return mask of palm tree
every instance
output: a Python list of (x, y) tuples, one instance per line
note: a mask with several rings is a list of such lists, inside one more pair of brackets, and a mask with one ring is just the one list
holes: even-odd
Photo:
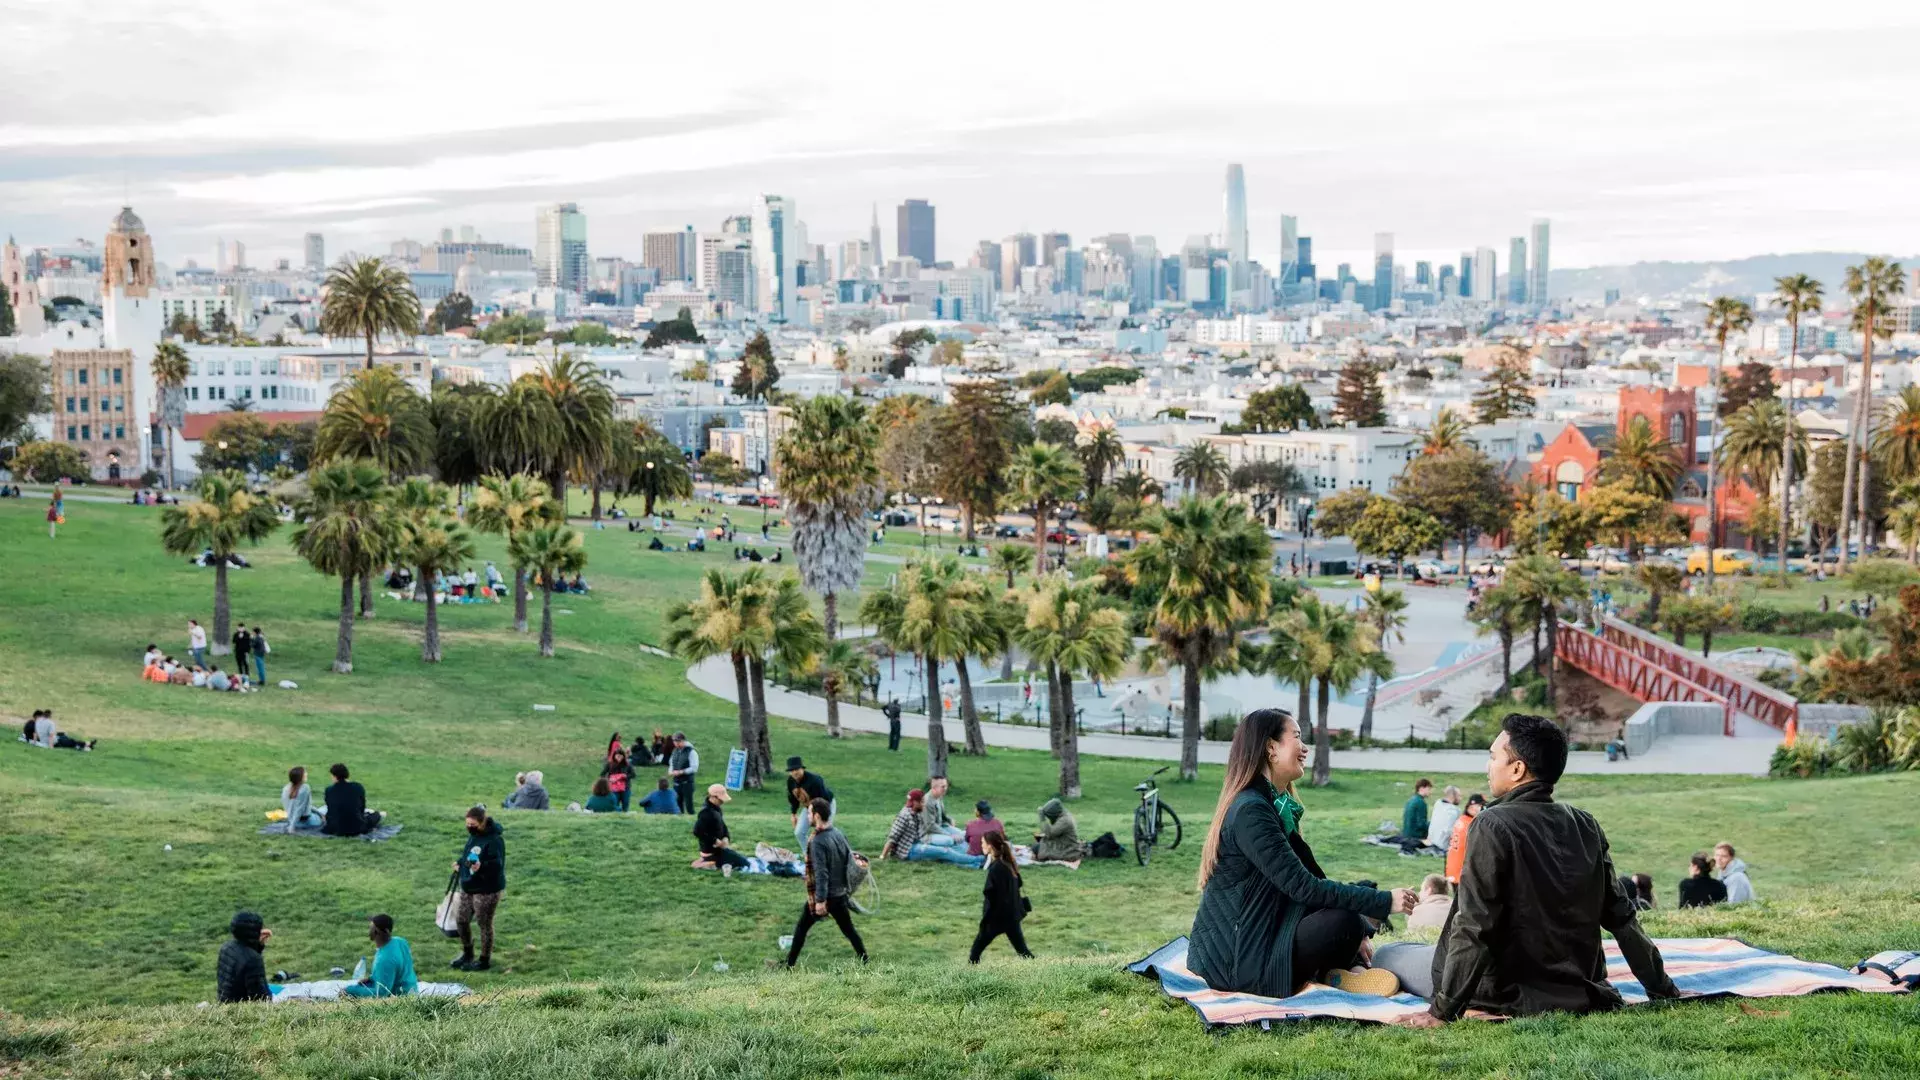
[[(1069, 450), (1056, 444), (1038, 442), (1019, 448), (1004, 475), (1016, 498), (1034, 504), (1036, 565), (1044, 571), (1048, 564), (1046, 546), (1051, 510), (1078, 493), (1083, 477), (1081, 466)], [(1065, 545), (1063, 540), (1061, 558), (1065, 559)]]
[(375, 342), (381, 334), (388, 333), (400, 339), (412, 339), (422, 324), (421, 308), (410, 279), (404, 271), (372, 256), (356, 262), (344, 259), (330, 271), (322, 287), (322, 311), (318, 326), (322, 333), (337, 337), (361, 336), (366, 340), (366, 369), (373, 369)]
[(452, 488), (424, 477), (411, 477), (394, 490), (394, 507), (398, 516), (398, 560), (415, 569), (417, 594), (423, 592), (426, 610), (422, 650), (422, 662), (437, 663), (442, 659), (435, 580), (440, 573), (468, 564), (477, 554), (472, 532), (452, 515)]
[(1116, 508), (1116, 521), (1128, 525), (1132, 542), (1137, 548), (1139, 541), (1139, 525), (1147, 517), (1149, 504), (1160, 497), (1162, 493), (1161, 485), (1151, 477), (1142, 472), (1126, 472), (1117, 477), (1112, 486), (1114, 493), (1121, 501)]
[(1910, 565), (1920, 565), (1920, 480), (1910, 480), (1894, 490), (1889, 501), (1890, 507), (1888, 514), (1889, 525), (1902, 546), (1906, 549)]
[(189, 356), (181, 345), (173, 341), (164, 341), (156, 346), (150, 369), (160, 395), (159, 411), (166, 436), (164, 448), (167, 460), (167, 484), (170, 489), (178, 486), (175, 471), (174, 432), (182, 425), (184, 410), (184, 384), (191, 370)]
[(553, 401), (539, 384), (523, 377), (510, 384), (505, 390), (482, 400), (475, 409), (474, 428), (483, 449), (481, 460), (486, 470), (506, 474), (524, 473), (539, 477), (547, 476), (550, 464), (563, 455), (559, 442), (560, 420)]
[(1367, 695), (1359, 732), (1361, 739), (1371, 738), (1374, 706), (1380, 678), (1391, 678), (1391, 661), (1385, 650), (1397, 642), (1404, 642), (1409, 603), (1403, 591), (1382, 588), (1366, 594), (1366, 609), (1362, 619), (1373, 629), (1378, 648), (1377, 656), (1386, 660), (1389, 667), (1384, 670), (1377, 664), (1370, 665)]
[[(714, 568), (705, 572), (698, 600), (676, 604), (668, 610), (663, 644), (673, 654), (691, 665), (722, 654), (730, 659), (735, 677), (739, 744), (744, 748), (757, 745), (747, 657), (763, 637), (759, 626), (767, 619), (766, 608), (770, 595), (762, 569), (756, 566), (732, 576)], [(763, 781), (756, 754), (749, 753), (744, 785), (758, 789)]]
[[(1585, 586), (1579, 576), (1565, 569), (1557, 558), (1547, 554), (1534, 554), (1508, 565), (1502, 587), (1512, 587), (1520, 599), (1537, 613), (1545, 635), (1545, 665), (1548, 708), (1557, 707), (1556, 659), (1559, 605), (1585, 595)], [(1536, 651), (1536, 664), (1544, 657)]]
[(271, 500), (250, 490), (243, 474), (233, 471), (203, 473), (195, 485), (195, 500), (182, 505), (167, 506), (162, 509), (162, 548), (173, 555), (197, 556), (210, 550), (214, 558), (213, 652), (223, 656), (230, 648), (229, 557), (244, 543), (257, 545), (278, 527), (279, 518)]
[(384, 471), (375, 463), (358, 460), (338, 460), (309, 471), (307, 495), (296, 509), (297, 526), (292, 538), (294, 549), (319, 572), (341, 578), (341, 602), (334, 673), (351, 673), (355, 578), (369, 574), (388, 557), (394, 542), (394, 521), (389, 509), (391, 494)]
[(1873, 451), (1880, 464), (1888, 472), (1887, 480), (1895, 484), (1901, 484), (1920, 476), (1920, 386), (1907, 386), (1886, 406), (1884, 423), (1873, 439)]
[(1154, 537), (1131, 553), (1126, 564), (1129, 581), (1158, 598), (1151, 609), (1152, 635), (1164, 660), (1183, 668), (1182, 779), (1197, 777), (1202, 678), (1208, 673), (1236, 663), (1239, 634), (1265, 618), (1271, 595), (1269, 568), (1271, 542), (1245, 509), (1222, 496), (1189, 499), (1154, 513), (1145, 524)]
[(1483, 591), (1469, 618), (1475, 623), (1481, 633), (1492, 633), (1499, 639), (1502, 651), (1502, 682), (1498, 693), (1505, 696), (1512, 686), (1512, 653), (1515, 634), (1526, 625), (1528, 617), (1524, 612), (1525, 604), (1515, 590), (1507, 589), (1504, 584)]
[(1027, 572), (1034, 564), (1034, 552), (1021, 545), (1008, 543), (1001, 545), (993, 549), (990, 560), (992, 566), (997, 572), (1004, 572), (1007, 590), (1013, 590), (1016, 586), (1016, 575)]
[(958, 588), (970, 579), (956, 557), (948, 556), (936, 560), (911, 562), (902, 569), (891, 588), (866, 594), (861, 604), (860, 619), (874, 627), (879, 638), (895, 650), (918, 653), (925, 666), (929, 777), (946, 776), (947, 759), (939, 681), (940, 664), (955, 659), (963, 666), (980, 634), (973, 621), (978, 615), (968, 608), (979, 596)]
[(582, 535), (566, 525), (544, 524), (522, 531), (509, 540), (509, 553), (517, 567), (524, 567), (539, 578), (543, 596), (542, 626), (539, 637), (539, 655), (550, 659), (554, 654), (551, 598), (556, 578), (569, 573), (577, 574), (584, 569), (587, 559)]
[(1188, 447), (1177, 455), (1173, 468), (1175, 478), (1186, 482), (1191, 492), (1209, 496), (1217, 495), (1225, 488), (1230, 470), (1226, 458), (1212, 443), (1203, 441)]
[(1447, 453), (1467, 446), (1469, 428), (1467, 420), (1451, 408), (1443, 407), (1438, 412), (1425, 440), (1422, 453), (1431, 456)]
[(1859, 387), (1854, 396), (1854, 415), (1849, 426), (1847, 466), (1840, 528), (1841, 534), (1838, 573), (1846, 574), (1848, 562), (1846, 534), (1855, 507), (1860, 515), (1861, 557), (1870, 553), (1873, 541), (1868, 498), (1873, 415), (1872, 372), (1874, 341), (1891, 338), (1894, 329), (1889, 310), (1903, 285), (1901, 264), (1875, 256), (1846, 271), (1845, 287), (1854, 303), (1852, 328), (1862, 336), (1863, 346)]
[(1635, 578), (1647, 589), (1649, 596), (1646, 618), (1649, 624), (1658, 624), (1660, 606), (1665, 597), (1679, 593), (1684, 583), (1684, 575), (1680, 567), (1664, 563), (1643, 562), (1635, 568)]
[(1298, 694), (1297, 723), (1314, 726), (1315, 751), (1312, 782), (1316, 786), (1324, 785), (1330, 776), (1331, 745), (1324, 702), (1317, 723), (1314, 718), (1313, 693), (1317, 683), (1324, 694), (1328, 681), (1342, 665), (1341, 650), (1352, 646), (1353, 622), (1334, 606), (1324, 602), (1314, 593), (1304, 590), (1296, 594), (1290, 607), (1279, 613), (1272, 626), (1272, 642), (1264, 657), (1264, 665), (1272, 672), (1294, 683)]
[[(1804, 468), (1808, 450), (1808, 442), (1804, 431), (1791, 421), (1785, 405), (1776, 399), (1756, 399), (1729, 417), (1723, 439), (1716, 451), (1725, 467), (1746, 477), (1765, 503), (1771, 501), (1774, 479), (1796, 467)], [(1789, 461), (1782, 461), (1782, 447), (1791, 448)], [(1785, 549), (1781, 548), (1778, 553), (1784, 564)]]
[(329, 398), (318, 423), (313, 452), (315, 461), (322, 463), (338, 458), (369, 460), (382, 468), (392, 480), (429, 464), (435, 452), (435, 436), (427, 402), (392, 368), (379, 367), (357, 372)]
[(765, 664), (769, 654), (791, 673), (809, 670), (826, 642), (821, 623), (813, 614), (804, 590), (798, 578), (788, 574), (776, 580), (769, 579), (763, 587), (767, 594), (765, 606), (766, 618), (760, 625), (756, 646), (747, 656), (756, 740), (747, 746), (749, 757), (763, 773), (772, 773), (772, 761), (768, 715), (765, 699)]
[(816, 659), (813, 670), (821, 679), (823, 692), (827, 702), (827, 730), (830, 738), (842, 737), (839, 710), (839, 700), (848, 687), (853, 688), (857, 700), (859, 688), (867, 684), (877, 673), (877, 664), (871, 653), (857, 644), (843, 640), (829, 641)]
[(1626, 431), (1619, 433), (1599, 472), (1601, 482), (1624, 484), (1631, 490), (1670, 501), (1684, 466), (1679, 450), (1656, 430), (1645, 415), (1633, 417)]
[(1050, 575), (1029, 595), (1018, 637), (1035, 660), (1045, 665), (1058, 688), (1060, 724), (1060, 796), (1068, 800), (1080, 797), (1079, 755), (1072, 686), (1077, 674), (1109, 679), (1120, 673), (1130, 646), (1123, 613), (1105, 605), (1091, 582), (1070, 583), (1061, 575)]
[(802, 583), (822, 597), (825, 631), (830, 641), (839, 637), (838, 596), (859, 587), (868, 539), (865, 515), (880, 504), (884, 493), (878, 458), (879, 434), (860, 402), (836, 395), (816, 397), (797, 410), (793, 427), (777, 442), (774, 466), (793, 528), (792, 545)]
[(1075, 441), (1075, 448), (1086, 478), (1087, 489), (1091, 493), (1099, 490), (1112, 470), (1124, 459), (1124, 442), (1113, 428), (1103, 426), (1079, 434)]
[[(1803, 317), (1820, 313), (1822, 300), (1822, 284), (1804, 273), (1776, 277), (1776, 305), (1786, 313), (1790, 329), (1790, 341), (1788, 349), (1788, 371), (1785, 385), (1788, 415), (1791, 419), (1797, 398), (1795, 379), (1800, 323)], [(1777, 549), (1780, 554), (1779, 576), (1782, 587), (1786, 585), (1788, 572), (1786, 556), (1792, 517), (1792, 497), (1795, 467), (1791, 454), (1786, 451), (1783, 444), (1783, 467), (1781, 511)]]
[(549, 486), (564, 510), (564, 490), (568, 477), (586, 478), (598, 471), (610, 448), (615, 399), (599, 369), (586, 359), (572, 354), (555, 354), (522, 378), (540, 390), (552, 406), (554, 426), (550, 447), (551, 455), (544, 470)]
[(428, 420), (434, 435), (432, 470), (438, 479), (453, 486), (458, 493), (475, 484), (485, 472), (480, 421), (498, 392), (488, 383), (458, 384), (437, 380), (427, 404)]
[[(491, 475), (482, 478), (469, 506), (468, 522), (481, 532), (506, 536), (511, 553), (513, 542), (520, 534), (547, 521), (560, 519), (545, 481), (524, 473), (517, 473), (511, 476)], [(515, 630), (522, 633), (527, 632), (526, 566), (515, 560), (513, 581)]]
[[(1731, 334), (1743, 331), (1752, 326), (1751, 306), (1737, 298), (1722, 296), (1714, 299), (1708, 306), (1705, 328), (1716, 337), (1719, 356), (1713, 372), (1712, 384), (1717, 400), (1723, 379), (1722, 372), (1726, 361), (1727, 341)], [(1714, 560), (1710, 553), (1719, 546), (1719, 520), (1716, 487), (1717, 440), (1714, 433), (1718, 408), (1716, 399), (1716, 408), (1709, 412), (1707, 506), (1708, 525), (1707, 545), (1709, 556), (1706, 561), (1707, 586), (1711, 590), (1714, 574)]]

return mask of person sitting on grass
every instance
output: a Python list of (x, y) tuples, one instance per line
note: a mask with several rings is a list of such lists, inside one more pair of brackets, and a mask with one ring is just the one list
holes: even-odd
[(190, 678), (190, 685), (196, 688), (207, 688), (210, 675), (208, 670), (197, 664), (192, 667)]
[(1449, 848), (1453, 827), (1462, 813), (1461, 801), (1462, 793), (1457, 786), (1449, 784), (1443, 790), (1441, 799), (1433, 807), (1429, 826), (1425, 835), (1425, 847), (1443, 852)]
[(1425, 845), (1429, 829), (1429, 816), (1426, 798), (1433, 788), (1430, 779), (1422, 777), (1416, 782), (1413, 793), (1404, 805), (1399, 842), (1403, 852), (1416, 852)]
[(163, 655), (155, 643), (149, 643), (144, 654), (142, 662), (143, 670), (157, 666)]
[(1442, 875), (1429, 874), (1422, 880), (1418, 902), (1408, 918), (1407, 929), (1442, 929), (1451, 911), (1453, 902), (1448, 893), (1448, 883)]
[(90, 741), (80, 740), (63, 731), (58, 730), (51, 710), (37, 710), (25, 725), (22, 738), (31, 744), (46, 748), (75, 750), (89, 752), (97, 745), (97, 739)]
[(361, 836), (379, 827), (384, 816), (381, 812), (366, 809), (365, 789), (361, 784), (350, 780), (349, 768), (343, 763), (335, 763), (328, 769), (335, 782), (324, 791), (325, 813), (324, 832), (329, 835), (346, 837)]
[(265, 927), (260, 915), (242, 910), (234, 916), (230, 924), (231, 939), (223, 944), (218, 954), (216, 974), (216, 1000), (221, 1004), (255, 1001), (271, 1001), (271, 991), (267, 983), (262, 953), (273, 932)]
[(1485, 797), (1477, 792), (1470, 796), (1453, 826), (1445, 861), (1445, 878), (1450, 885), (1458, 885), (1464, 861), (1469, 837), (1469, 827), (1485, 807)]
[(538, 770), (531, 770), (521, 775), (521, 781), (514, 791), (502, 802), (502, 808), (509, 810), (534, 810), (542, 811), (550, 809), (550, 797), (544, 786), (544, 774)]
[(389, 914), (375, 914), (369, 921), (369, 937), (376, 949), (368, 977), (343, 989), (347, 996), (357, 998), (375, 998), (414, 995), (418, 984), (409, 941), (393, 935), (394, 921)]
[(1652, 910), (1655, 905), (1654, 898), (1654, 883), (1649, 875), (1642, 873), (1622, 876), (1621, 886), (1633, 899), (1637, 910), (1641, 911)]
[(894, 819), (881, 853), (881, 858), (905, 861), (942, 861), (977, 869), (984, 865), (984, 856), (970, 856), (956, 847), (927, 844), (924, 835), (924, 792), (919, 789), (912, 789), (907, 794), (905, 803)]
[(976, 802), (976, 817), (968, 823), (965, 829), (965, 835), (967, 850), (970, 855), (985, 855), (984, 837), (992, 832), (1005, 836), (1004, 824), (996, 818), (989, 802), (983, 799)]
[(1457, 1019), (1471, 1008), (1517, 1017), (1559, 1011), (1583, 1013), (1621, 1008), (1622, 996), (1607, 980), (1602, 930), (1611, 932), (1632, 973), (1650, 998), (1676, 998), (1680, 993), (1664, 970), (1661, 954), (1636, 920), (1637, 907), (1613, 866), (1604, 832), (1589, 813), (1553, 800), (1553, 789), (1566, 768), (1568, 737), (1552, 718), (1508, 713), (1489, 751), (1487, 774), (1492, 801), (1476, 819), (1453, 909), (1436, 947), (1402, 943), (1382, 948), (1373, 962), (1397, 975), (1409, 990), (1431, 1001), (1429, 1010), (1404, 1021), (1414, 1027), (1435, 1027)]
[(671, 788), (671, 782), (667, 776), (663, 775), (657, 778), (656, 788), (641, 800), (640, 806), (643, 812), (649, 814), (677, 814), (681, 812), (678, 800)]
[(926, 793), (922, 815), (925, 842), (942, 846), (959, 846), (965, 839), (965, 831), (955, 825), (945, 810), (944, 799), (949, 789), (948, 779), (944, 776), (930, 778), (925, 789)]
[(1713, 856), (1718, 872), (1719, 879), (1726, 889), (1728, 903), (1734, 904), (1752, 902), (1756, 897), (1747, 873), (1747, 867), (1743, 860), (1738, 858), (1733, 847), (1729, 843), (1721, 842), (1714, 847)]
[(607, 778), (603, 776), (595, 779), (592, 786), (590, 795), (583, 808), (589, 813), (619, 813), (622, 809), (617, 799), (612, 795)]
[[(170, 684), (183, 686), (204, 685), (204, 673), (196, 666), (191, 670), (186, 666), (175, 663), (168, 673), (168, 680)], [(200, 675), (200, 682), (196, 684), (194, 680), (196, 674)]]
[(281, 806), (286, 815), (286, 822), (289, 829), (318, 829), (324, 826), (324, 818), (312, 808), (312, 794), (307, 781), (307, 769), (303, 766), (293, 766), (288, 773), (288, 781), (281, 794)]
[(1729, 894), (1727, 886), (1712, 876), (1712, 862), (1705, 853), (1695, 853), (1689, 860), (1688, 877), (1679, 882), (1679, 908), (1704, 907), (1726, 902)]
[(1077, 824), (1071, 812), (1066, 810), (1061, 800), (1056, 797), (1044, 804), (1038, 811), (1040, 830), (1034, 833), (1033, 856), (1038, 861), (1076, 861), (1084, 856), (1085, 850), (1077, 835)]
[(708, 786), (705, 801), (697, 817), (693, 832), (699, 844), (701, 860), (721, 869), (723, 876), (730, 877), (734, 870), (748, 866), (748, 859), (730, 847), (730, 832), (725, 822), (722, 805), (732, 798), (723, 783), (715, 783)]
[(208, 689), (221, 692), (228, 692), (236, 689), (236, 684), (232, 677), (222, 671), (216, 664), (207, 674), (205, 684)]

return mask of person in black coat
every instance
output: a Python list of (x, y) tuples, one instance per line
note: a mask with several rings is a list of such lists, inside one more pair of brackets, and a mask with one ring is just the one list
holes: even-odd
[(1012, 849), (1003, 832), (986, 832), (981, 837), (983, 851), (987, 856), (982, 915), (977, 933), (970, 951), (969, 964), (977, 964), (984, 951), (995, 938), (1003, 934), (1019, 956), (1034, 958), (1024, 938), (1022, 926), (1027, 904), (1021, 893), (1021, 878)]
[(324, 795), (326, 810), (323, 831), (328, 835), (352, 837), (366, 834), (379, 826), (384, 816), (381, 812), (367, 810), (365, 791), (362, 785), (349, 779), (350, 773), (345, 763), (335, 763), (328, 769), (336, 782), (326, 788)]
[(1303, 774), (1308, 750), (1291, 715), (1281, 710), (1259, 710), (1246, 715), (1237, 726), (1228, 755), (1225, 784), (1203, 852), (1199, 881), (1203, 896), (1190, 933), (1188, 967), (1216, 990), (1281, 998), (1293, 995), (1302, 983), (1369, 959), (1372, 921), (1412, 912), (1418, 898), (1414, 889), (1380, 890), (1368, 883), (1348, 884), (1328, 881), (1300, 833), (1299, 820), (1304, 811), (1291, 793), (1293, 783)]
[[(491, 969), (490, 957), (494, 942), (494, 920), (505, 885), (505, 849), (502, 828), (488, 814), (484, 806), (474, 806), (465, 815), (466, 836), (453, 866), (460, 880), (455, 912), (462, 953), (449, 966), (457, 970), (486, 971)], [(480, 925), (480, 955), (475, 958), (472, 925), (477, 921)]]
[(1728, 894), (1725, 884), (1712, 876), (1712, 864), (1706, 853), (1696, 853), (1690, 858), (1689, 876), (1679, 883), (1679, 907), (1684, 908), (1710, 906), (1726, 902)]
[(217, 962), (217, 1000), (221, 1003), (271, 1000), (262, 953), (272, 932), (264, 927), (262, 917), (254, 912), (243, 911), (236, 914), (229, 925), (232, 938), (221, 946)]

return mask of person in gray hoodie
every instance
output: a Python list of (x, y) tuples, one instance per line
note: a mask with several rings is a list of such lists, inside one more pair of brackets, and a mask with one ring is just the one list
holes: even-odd
[(816, 797), (809, 805), (813, 831), (807, 847), (808, 898), (794, 930), (787, 960), (788, 968), (795, 966), (811, 927), (823, 918), (831, 917), (852, 946), (856, 955), (863, 964), (869, 960), (862, 938), (852, 923), (849, 907), (851, 894), (848, 872), (852, 859), (851, 849), (843, 834), (831, 824), (833, 809), (828, 800)]
[(1713, 855), (1720, 881), (1727, 889), (1726, 903), (1732, 904), (1752, 902), (1757, 899), (1748, 875), (1747, 865), (1737, 857), (1735, 850), (1729, 843), (1721, 842), (1714, 847)]
[(542, 771), (534, 770), (522, 774), (520, 785), (502, 802), (502, 809), (515, 810), (550, 810), (550, 802), (548, 793), (544, 786), (544, 777)]

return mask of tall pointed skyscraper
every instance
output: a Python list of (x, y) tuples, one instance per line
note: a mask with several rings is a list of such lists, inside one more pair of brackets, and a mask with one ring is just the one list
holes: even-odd
[(877, 267), (884, 265), (885, 259), (877, 208), (877, 201), (872, 206), (872, 216), (870, 238), (873, 265)]
[(1224, 243), (1227, 250), (1229, 263), (1229, 290), (1234, 291), (1248, 289), (1249, 244), (1244, 170), (1240, 164), (1229, 164), (1227, 168), (1224, 197), (1225, 207)]

